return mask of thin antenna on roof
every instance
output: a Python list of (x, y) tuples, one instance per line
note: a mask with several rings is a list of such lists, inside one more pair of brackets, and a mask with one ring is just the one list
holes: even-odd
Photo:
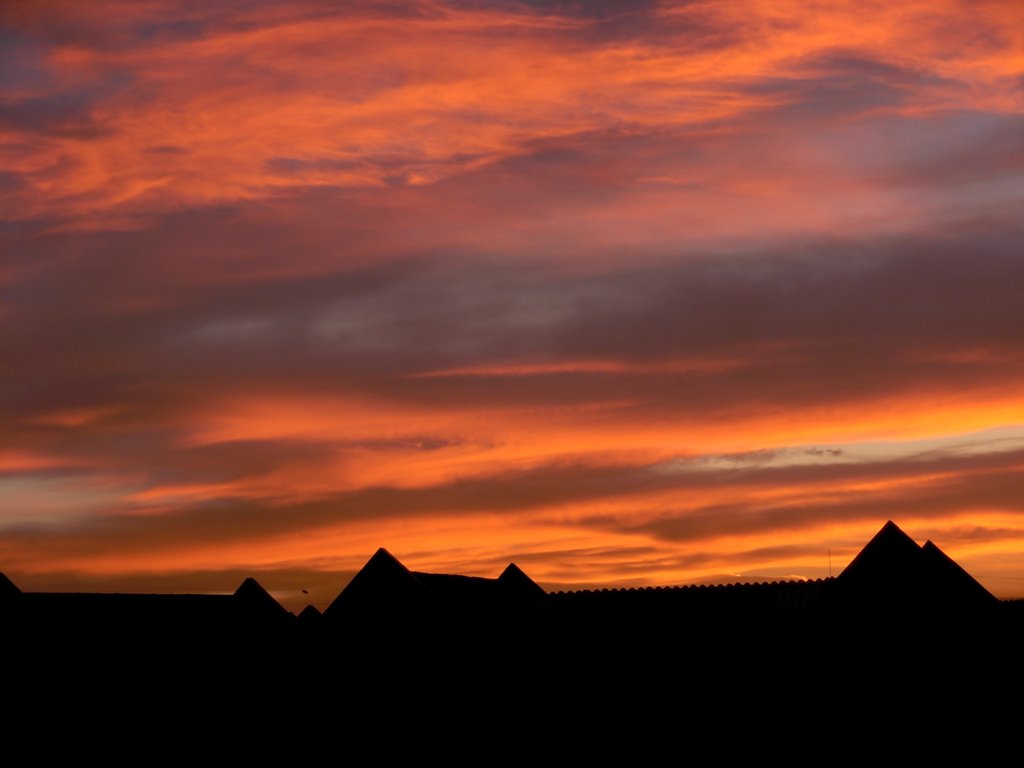
[(829, 574), (829, 578), (832, 578), (832, 571), (831, 552), (831, 548), (829, 545), (828, 550), (828, 554)]

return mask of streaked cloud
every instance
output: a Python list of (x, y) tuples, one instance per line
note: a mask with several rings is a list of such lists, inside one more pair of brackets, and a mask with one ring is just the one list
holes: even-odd
[(26, 588), (64, 578), (84, 584), (163, 584), (175, 574), (218, 591), (223, 575), (255, 570), (299, 601), (304, 573), (321, 597), (383, 544), (414, 566), (487, 574), (511, 559), (552, 587), (822, 574), (822, 545), (842, 560), (891, 516), (915, 536), (930, 536), (1007, 595), (1018, 585), (1020, 431), (1024, 422), (1020, 211), (1024, 201), (1024, 8), (1015, 2), (824, 5), (784, 2), (535, 3), (522, 1), (302, 3), (69, 2), (7, 2), (0, 12), (0, 360), (0, 567)]

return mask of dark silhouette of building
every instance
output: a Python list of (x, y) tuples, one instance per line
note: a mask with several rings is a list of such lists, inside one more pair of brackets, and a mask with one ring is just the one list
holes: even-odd
[(510, 564), (497, 579), (410, 571), (385, 549), (381, 547), (323, 613), (326, 631), (343, 636), (349, 643), (379, 648), (395, 641), (403, 644), (411, 636), (416, 636), (420, 644), (431, 647), (435, 653), (456, 648), (460, 654), (501, 647), (507, 649), (523, 642), (521, 632), (534, 621), (537, 609), (548, 595), (516, 565)]
[(906, 675), (908, 657), (920, 666), (920, 691), (935, 685), (934, 669), (965, 676), (991, 673), (996, 667), (1018, 669), (1024, 601), (999, 601), (929, 540), (921, 547), (890, 520), (837, 578), (745, 584), (587, 590), (547, 593), (513, 563), (495, 578), (411, 571), (385, 549), (378, 550), (322, 614), (310, 605), (296, 618), (253, 579), (246, 579), (232, 595), (168, 595), (25, 593), (0, 573), (0, 641), (6, 659), (18, 659), (8, 682), (20, 678), (31, 689), (120, 685), (135, 690), (228, 690), (245, 704), (271, 694), (275, 701), (298, 700), (327, 684), (371, 700), (385, 690), (414, 691), (457, 688), (470, 698), (506, 690), (589, 691), (600, 700), (612, 686), (636, 692), (654, 685), (682, 686), (714, 699), (736, 689), (813, 690), (826, 678), (849, 678), (884, 687), (893, 674)]
[(996, 598), (969, 574), (929, 540), (921, 547), (890, 520), (839, 575), (837, 595), (851, 608), (854, 604), (863, 611), (894, 610), (919, 613), (984, 609), (996, 602)]

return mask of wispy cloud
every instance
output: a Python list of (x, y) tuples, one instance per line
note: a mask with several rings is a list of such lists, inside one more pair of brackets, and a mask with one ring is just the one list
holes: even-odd
[(0, 251), (0, 489), (0, 568), (48, 584), (46, 573), (118, 580), (170, 572), (217, 572), (350, 573), (382, 544), (420, 565), (483, 571), (517, 555), (550, 584), (634, 583), (730, 574), (822, 572), (800, 553), (853, 546), (888, 517), (910, 518), (922, 533), (946, 537), (989, 576), (1021, 549), (1013, 484), (1024, 405), (1019, 211), (1024, 203), (1024, 66), (1020, 54), (1024, 7), (1000, 1), (818, 6), (786, 2), (531, 3), (521, 2), (194, 3), (183, 0), (83, 3), (7, 2), (0, 11)]

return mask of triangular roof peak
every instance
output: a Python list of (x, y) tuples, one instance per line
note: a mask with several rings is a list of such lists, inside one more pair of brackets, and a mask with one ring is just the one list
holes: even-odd
[(234, 599), (243, 605), (246, 610), (264, 612), (270, 615), (285, 615), (289, 613), (277, 600), (273, 598), (259, 582), (254, 577), (246, 577), (233, 594)]
[(892, 520), (888, 520), (873, 538), (872, 541), (878, 540), (889, 541), (905, 540), (913, 543), (918, 546), (911, 537), (907, 534)]
[(384, 547), (380, 547), (368, 561), (364, 569), (372, 563), (377, 563), (393, 565), (400, 567), (401, 569), (408, 570), (400, 560), (392, 554)]
[(930, 540), (927, 540), (922, 549), (922, 554), (931, 578), (938, 585), (949, 594), (951, 599), (970, 600), (984, 602), (993, 602), (997, 599), (981, 584), (962, 567)]
[(324, 612), (324, 617), (331, 618), (339, 616), (345, 605), (370, 604), (388, 599), (406, 600), (423, 592), (424, 586), (411, 571), (384, 547), (380, 547), (356, 574)]
[(297, 615), (297, 622), (302, 626), (309, 627), (313, 627), (319, 624), (322, 619), (323, 615), (320, 610), (310, 603)]
[(498, 582), (505, 588), (524, 595), (546, 595), (545, 591), (514, 563), (510, 563), (498, 578)]
[(529, 578), (515, 563), (510, 563), (499, 576), (499, 580), (504, 579), (524, 577)]
[(237, 597), (240, 596), (245, 596), (251, 594), (267, 594), (265, 590), (254, 577), (246, 577), (233, 594)]
[(353, 578), (346, 590), (354, 586), (358, 587), (363, 582), (377, 582), (381, 580), (408, 582), (416, 582), (415, 575), (396, 557), (384, 547), (380, 547)]
[(872, 581), (887, 580), (895, 576), (904, 575), (910, 570), (916, 568), (922, 548), (890, 519), (882, 527), (839, 575), (841, 581)]
[(963, 607), (993, 601), (994, 597), (961, 567), (930, 541), (921, 547), (890, 519), (837, 578), (837, 583), (848, 596), (871, 600), (876, 604), (885, 604), (891, 609), (903, 610), (915, 607)]

